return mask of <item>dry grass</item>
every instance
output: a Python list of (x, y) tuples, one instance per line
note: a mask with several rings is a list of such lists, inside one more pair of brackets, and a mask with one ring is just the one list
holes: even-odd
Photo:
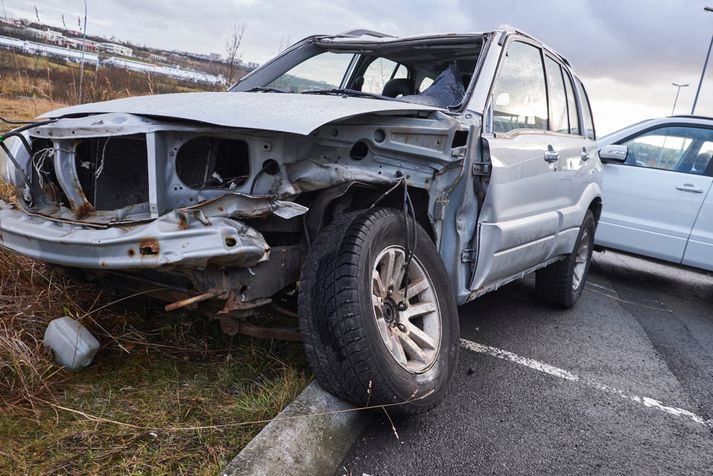
[[(77, 103), (79, 98), (79, 66), (74, 63), (65, 63), (46, 57), (31, 56), (12, 51), (0, 50), (0, 95), (12, 97), (41, 98), (56, 102)], [(82, 99), (85, 103), (138, 95), (180, 92), (211, 91), (221, 90), (221, 87), (178, 80), (173, 78), (125, 70), (117, 68), (88, 66), (85, 70)]]
[[(305, 387), (310, 377), (299, 345), (256, 341), (227, 337), (204, 318), (186, 314), (165, 314), (160, 306), (139, 297), (98, 310), (112, 301), (112, 295), (92, 284), (75, 282), (40, 263), (0, 251), (0, 442), (0, 474), (99, 473), (109, 468), (118, 473), (154, 473), (215, 474), (262, 428), (263, 424), (242, 423), (271, 419)], [(95, 364), (82, 372), (72, 373), (58, 368), (40, 343), (48, 321), (63, 314), (81, 320), (103, 343)]]
[[(10, 120), (19, 121), (29, 121), (33, 120), (38, 116), (52, 110), (65, 106), (65, 104), (59, 103), (42, 98), (17, 98), (5, 96), (0, 96), (0, 116)], [(8, 130), (12, 127), (0, 122), (0, 131)]]
[[(43, 264), (0, 250), (0, 474), (92, 474), (115, 473), (138, 474), (215, 474), (265, 425), (255, 422), (272, 418), (304, 388), (311, 377), (300, 345), (228, 337), (203, 317), (182, 313), (166, 314), (160, 305), (140, 297), (119, 302), (98, 284), (78, 282)], [(0, 116), (17, 121), (29, 120), (72, 101), (74, 67), (0, 51)], [(47, 323), (63, 314), (81, 320), (103, 344), (93, 365), (78, 374), (60, 369), (41, 344)], [(158, 81), (147, 84), (144, 77), (114, 71), (100, 77), (89, 73), (87, 94), (91, 100), (145, 93), (147, 87), (156, 92), (181, 91), (185, 86)], [(12, 188), (0, 182), (0, 196), (12, 199)], [(11, 127), (0, 122), (0, 132)]]

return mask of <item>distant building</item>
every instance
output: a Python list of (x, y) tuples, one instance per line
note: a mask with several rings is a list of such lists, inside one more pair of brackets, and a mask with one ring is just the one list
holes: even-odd
[(218, 76), (198, 71), (191, 71), (183, 70), (166, 66), (157, 65), (121, 58), (112, 57), (104, 60), (101, 65), (108, 66), (152, 74), (156, 74), (168, 76), (187, 81), (210, 83), (216, 85), (225, 83), (225, 79), (219, 75)]
[(165, 56), (160, 55), (156, 54), (150, 54), (149, 57), (150, 60), (154, 61), (163, 62), (167, 62), (167, 57)]
[(127, 47), (113, 43), (100, 43), (99, 46), (101, 50), (107, 53), (112, 54), (129, 57), (133, 56), (133, 50)]
[(31, 37), (35, 38), (36, 39), (46, 39), (46, 32), (42, 30), (34, 28), (29, 28), (29, 27), (24, 29), (24, 32)]
[(209, 56), (211, 61), (220, 61), (221, 59), (221, 54), (219, 53), (210, 53), (210, 55)]
[(62, 46), (73, 48), (80, 50), (82, 49), (82, 44), (84, 44), (84, 50), (91, 52), (97, 52), (100, 44), (91, 40), (77, 39), (62, 37), (57, 44), (59, 44)]
[(48, 41), (53, 43), (58, 44), (61, 42), (64, 37), (61, 33), (53, 30), (47, 30), (46, 33), (45, 37)]

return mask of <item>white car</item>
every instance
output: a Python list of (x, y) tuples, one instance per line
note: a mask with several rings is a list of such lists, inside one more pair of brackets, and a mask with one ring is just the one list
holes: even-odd
[(598, 142), (600, 159), (604, 163), (603, 210), (595, 237), (595, 246), (627, 252), (713, 272), (713, 195), (711, 191), (713, 180), (713, 118), (690, 116), (675, 116), (641, 122), (602, 138)]

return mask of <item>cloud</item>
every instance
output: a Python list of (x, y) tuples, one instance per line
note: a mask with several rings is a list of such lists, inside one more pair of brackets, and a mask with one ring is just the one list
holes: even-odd
[[(300, 2), (284, 0), (214, 0), (206, 4), (185, 0), (124, 0), (120, 2), (89, 0), (89, 34), (102, 34), (161, 48), (202, 52), (223, 52), (229, 32), (234, 23), (246, 23), (243, 59), (264, 62), (276, 53), (287, 37), (293, 42), (314, 33), (335, 33), (356, 28), (367, 28), (403, 36), (433, 32), (489, 31), (506, 22), (535, 36), (570, 60), (588, 87), (600, 130), (611, 130), (651, 115), (669, 114), (676, 91), (670, 83), (678, 80), (692, 84), (680, 93), (680, 112), (690, 108), (710, 36), (713, 31), (713, 14), (703, 13), (707, 0), (668, 0), (664, 3), (641, 0), (450, 0), (361, 0), (357, 2), (342, 0), (307, 0)], [(71, 26), (76, 25), (76, 17), (83, 14), (83, 3), (78, 0), (38, 0), (37, 5), (42, 21), (61, 26), (62, 12)], [(700, 98), (698, 112), (713, 116), (713, 71), (710, 71)], [(34, 5), (23, 0), (3, 0), (10, 15), (34, 18)]]

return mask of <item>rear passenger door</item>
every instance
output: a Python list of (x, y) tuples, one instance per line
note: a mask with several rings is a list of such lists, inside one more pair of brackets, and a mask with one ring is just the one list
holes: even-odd
[(559, 227), (557, 208), (561, 206), (555, 175), (560, 163), (560, 157), (555, 147), (561, 147), (549, 129), (547, 91), (542, 49), (526, 41), (518, 39), (507, 44), (494, 80), (489, 109), (483, 133), (483, 152), (489, 156), (492, 167), (490, 182), (479, 220), (479, 243), (478, 260), (471, 290), (544, 262), (553, 248), (553, 238)]
[(581, 105), (588, 110), (586, 99), (582, 92), (576, 94), (577, 87), (568, 71), (557, 61), (546, 53), (545, 58), (545, 67), (548, 90), (549, 114), (549, 125), (550, 135), (548, 139), (548, 145), (558, 158), (555, 172), (557, 193), (556, 200), (556, 208), (561, 217), (560, 225), (554, 240), (550, 256), (555, 256), (572, 252), (583, 217), (583, 205), (579, 202), (582, 198), (582, 191), (590, 179), (584, 172), (590, 157), (588, 147), (595, 153), (596, 145), (593, 136), (589, 140), (583, 135), (588, 133), (585, 120), (585, 127), (580, 126), (580, 117), (577, 97), (582, 98)]

